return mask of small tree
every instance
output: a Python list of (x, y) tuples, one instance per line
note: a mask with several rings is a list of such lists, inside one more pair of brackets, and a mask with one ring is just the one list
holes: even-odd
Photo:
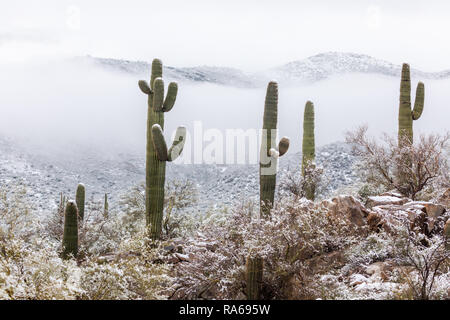
[(281, 180), (280, 183), (280, 192), (286, 192), (292, 195), (297, 199), (302, 198), (308, 198), (307, 193), (312, 190), (317, 191), (319, 185), (321, 181), (323, 170), (322, 168), (316, 166), (313, 161), (309, 161), (304, 164), (303, 171), (297, 170), (290, 171), (289, 168), (286, 174)]
[(421, 300), (430, 300), (435, 294), (435, 286), (438, 276), (444, 272), (448, 267), (450, 256), (450, 251), (445, 249), (445, 237), (441, 235), (435, 235), (428, 238), (418, 230), (413, 228), (407, 218), (401, 226), (397, 227), (397, 234), (393, 235), (394, 239), (394, 250), (397, 263), (413, 267), (414, 272), (409, 273), (405, 272), (406, 281), (413, 298)]
[(439, 178), (448, 177), (448, 166), (445, 154), (445, 150), (449, 137), (449, 133), (443, 136), (437, 135), (422, 135), (417, 143), (413, 144), (403, 143), (397, 144), (394, 138), (384, 135), (384, 145), (378, 143), (373, 139), (367, 138), (367, 126), (358, 128), (355, 132), (347, 133), (346, 141), (354, 144), (353, 152), (361, 159), (363, 166), (366, 170), (366, 176), (367, 182), (377, 185), (381, 185), (389, 189), (396, 189), (402, 194), (414, 200), (420, 192), (430, 185)]

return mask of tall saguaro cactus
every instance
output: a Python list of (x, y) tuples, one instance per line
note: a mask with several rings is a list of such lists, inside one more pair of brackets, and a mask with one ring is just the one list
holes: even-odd
[(77, 204), (79, 218), (82, 220), (84, 219), (85, 207), (85, 187), (82, 183), (78, 184), (76, 191), (76, 206)]
[[(305, 170), (307, 166), (312, 166), (315, 159), (315, 147), (314, 124), (314, 105), (311, 101), (307, 101), (304, 111), (303, 131), (302, 152), (302, 173), (303, 177), (307, 178), (305, 174)], [(314, 200), (315, 194), (315, 184), (307, 182), (306, 187), (305, 194), (306, 192), (306, 198), (310, 200)]]
[(261, 287), (263, 276), (263, 267), (264, 263), (262, 257), (248, 257), (246, 263), (246, 291), (248, 300), (257, 300), (261, 299)]
[(405, 139), (411, 143), (413, 142), (413, 120), (418, 120), (423, 112), (424, 104), (424, 84), (420, 81), (417, 86), (415, 101), (413, 110), (411, 110), (411, 91), (410, 68), (408, 64), (404, 63), (402, 67), (401, 83), (400, 88), (399, 118), (398, 120), (399, 124), (398, 133), (399, 145), (401, 145)]
[(146, 157), (146, 224), (151, 227), (150, 234), (153, 239), (159, 239), (161, 235), (164, 204), (164, 192), (166, 161), (172, 161), (176, 159), (182, 151), (186, 137), (186, 131), (185, 127), (178, 127), (172, 147), (168, 150), (163, 134), (164, 124), (164, 113), (169, 111), (173, 108), (176, 98), (178, 90), (178, 86), (176, 82), (171, 82), (168, 87), (168, 92), (164, 99), (164, 82), (162, 78), (162, 62), (158, 59), (153, 59), (152, 66), (150, 84), (141, 79), (138, 84), (142, 92), (148, 96), (147, 136)]
[(276, 148), (276, 138), (278, 103), (278, 84), (272, 80), (268, 85), (266, 95), (263, 122), (262, 140), (260, 154), (260, 216), (268, 216), (273, 205), (276, 183), (277, 164), (278, 158), (286, 153), (289, 147), (289, 140), (287, 137), (283, 137), (279, 142)]
[(66, 259), (70, 258), (70, 256), (76, 257), (78, 252), (78, 211), (76, 203), (72, 200), (67, 202), (65, 210), (64, 226), (63, 239), (63, 258)]

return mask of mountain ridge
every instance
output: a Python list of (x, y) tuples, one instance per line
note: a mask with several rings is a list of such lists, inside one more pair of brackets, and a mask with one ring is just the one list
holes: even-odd
[[(236, 68), (208, 66), (207, 65), (192, 67), (180, 67), (164, 66), (165, 78), (170, 80), (203, 83), (210, 83), (228, 86), (241, 87), (263, 87), (267, 81), (274, 79), (284, 84), (307, 84), (317, 82), (335, 76), (355, 73), (364, 74), (376, 74), (394, 77), (399, 77), (401, 73), (401, 66), (382, 59), (378, 59), (368, 55), (344, 52), (324, 52), (299, 60), (294, 61), (257, 72), (245, 72)], [(149, 62), (85, 56), (77, 57), (77, 61), (85, 61), (103, 69), (132, 75), (147, 76), (151, 66)], [(424, 80), (440, 80), (450, 78), (450, 69), (436, 72), (425, 72), (411, 67), (412, 77)]]

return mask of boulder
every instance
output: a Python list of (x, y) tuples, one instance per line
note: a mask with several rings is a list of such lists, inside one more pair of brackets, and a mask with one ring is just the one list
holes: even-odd
[(438, 201), (441, 205), (442, 204), (447, 207), (450, 207), (450, 188), (447, 188), (438, 199)]
[(446, 238), (446, 249), (449, 250), (450, 250), (450, 219), (448, 219), (444, 227), (444, 230), (443, 230), (445, 238)]
[(395, 196), (391, 196), (385, 195), (387, 196), (374, 196), (368, 197), (368, 198), (366, 202), (366, 207), (370, 209), (377, 206), (384, 205), (402, 205), (410, 201), (406, 198), (400, 198)]
[(365, 208), (360, 201), (351, 196), (342, 195), (335, 197), (330, 200), (326, 200), (321, 203), (328, 209), (330, 214), (337, 216), (344, 216), (353, 224), (357, 226), (363, 226), (367, 224), (366, 219), (370, 212), (370, 211)]
[(448, 239), (450, 239), (450, 219), (448, 219), (444, 227), (444, 236)]

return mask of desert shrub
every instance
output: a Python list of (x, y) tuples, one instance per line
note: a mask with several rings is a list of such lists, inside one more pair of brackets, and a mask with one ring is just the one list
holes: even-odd
[[(197, 228), (192, 224), (192, 213), (185, 209), (197, 203), (197, 190), (195, 185), (191, 182), (187, 180), (179, 180), (175, 179), (168, 182), (166, 186), (164, 204), (163, 231), (163, 237), (167, 238), (171, 238), (179, 236), (183, 234), (190, 233)], [(144, 183), (134, 187), (128, 192), (122, 196), (121, 203), (126, 209), (125, 215), (123, 215), (122, 222), (127, 230), (134, 232), (143, 224), (145, 224), (145, 188)]]
[(347, 133), (346, 141), (355, 145), (353, 152), (360, 157), (362, 164), (365, 169), (364, 179), (373, 186), (383, 186), (388, 190), (395, 189), (404, 195), (412, 199), (416, 199), (420, 192), (425, 192), (428, 188), (432, 188), (434, 183), (440, 181), (449, 181), (448, 176), (448, 170), (447, 157), (445, 153), (447, 143), (449, 138), (448, 134), (444, 136), (435, 135), (421, 136), (417, 143), (411, 144), (406, 142), (398, 144), (395, 138), (384, 136), (384, 144), (380, 144), (374, 140), (367, 137), (367, 127), (362, 127), (354, 132)]
[(99, 258), (90, 259), (85, 262), (81, 270), (80, 285), (82, 292), (81, 299), (107, 300), (114, 299), (165, 299), (167, 296), (167, 290), (173, 280), (169, 275), (170, 271), (168, 265), (162, 263), (161, 255), (162, 250), (149, 239), (146, 234), (145, 228), (141, 228), (141, 230), (131, 238), (124, 239), (117, 250), (112, 255)]
[(27, 204), (26, 189), (21, 186), (9, 185), (0, 189), (0, 299), (164, 299), (172, 281), (169, 268), (161, 259), (160, 254), (163, 250), (157, 245), (153, 245), (145, 235), (145, 225), (132, 234), (125, 232), (120, 223), (121, 215), (104, 217), (101, 204), (92, 200), (88, 201), (85, 218), (80, 227), (80, 253), (77, 259), (62, 260), (60, 255), (62, 230), (57, 224), (59, 217), (56, 213), (42, 223), (41, 213), (32, 212)]
[(19, 185), (8, 185), (0, 188), (0, 299), (71, 299), (77, 295), (78, 290), (75, 284), (77, 271), (76, 263), (72, 261), (62, 261), (58, 254), (58, 249), (54, 242), (47, 240), (38, 216), (32, 212), (27, 204), (26, 193), (26, 187)]
[(248, 256), (258, 255), (264, 259), (264, 271), (262, 295), (264, 299), (290, 299), (301, 298), (305, 276), (308, 272), (307, 261), (319, 256), (340, 250), (356, 242), (359, 237), (354, 226), (347, 221), (327, 214), (327, 210), (309, 201), (298, 201), (293, 198), (284, 198), (273, 210), (269, 220), (235, 210), (229, 216), (226, 223), (219, 225), (204, 225), (185, 249), (192, 261), (177, 267), (177, 277), (176, 284), (178, 289), (174, 296), (180, 298), (199, 298), (232, 299), (245, 297), (245, 261)]
[(448, 289), (450, 273), (450, 251), (445, 248), (446, 238), (440, 234), (427, 237), (418, 228), (414, 228), (408, 221), (404, 221), (403, 225), (396, 228), (393, 239), (395, 260), (398, 265), (412, 266), (412, 272), (404, 272), (402, 276), (407, 285), (406, 290), (413, 299), (427, 300), (432, 299), (441, 299), (448, 296), (448, 291), (440, 289), (440, 284), (443, 280)]
[(317, 166), (313, 163), (309, 162), (305, 165), (304, 174), (301, 173), (301, 168), (299, 168), (292, 170), (288, 168), (280, 181), (279, 191), (281, 195), (292, 195), (298, 199), (306, 197), (307, 191), (311, 189), (315, 189), (316, 193), (320, 193), (322, 184), (321, 186), (323, 172), (323, 168)]

